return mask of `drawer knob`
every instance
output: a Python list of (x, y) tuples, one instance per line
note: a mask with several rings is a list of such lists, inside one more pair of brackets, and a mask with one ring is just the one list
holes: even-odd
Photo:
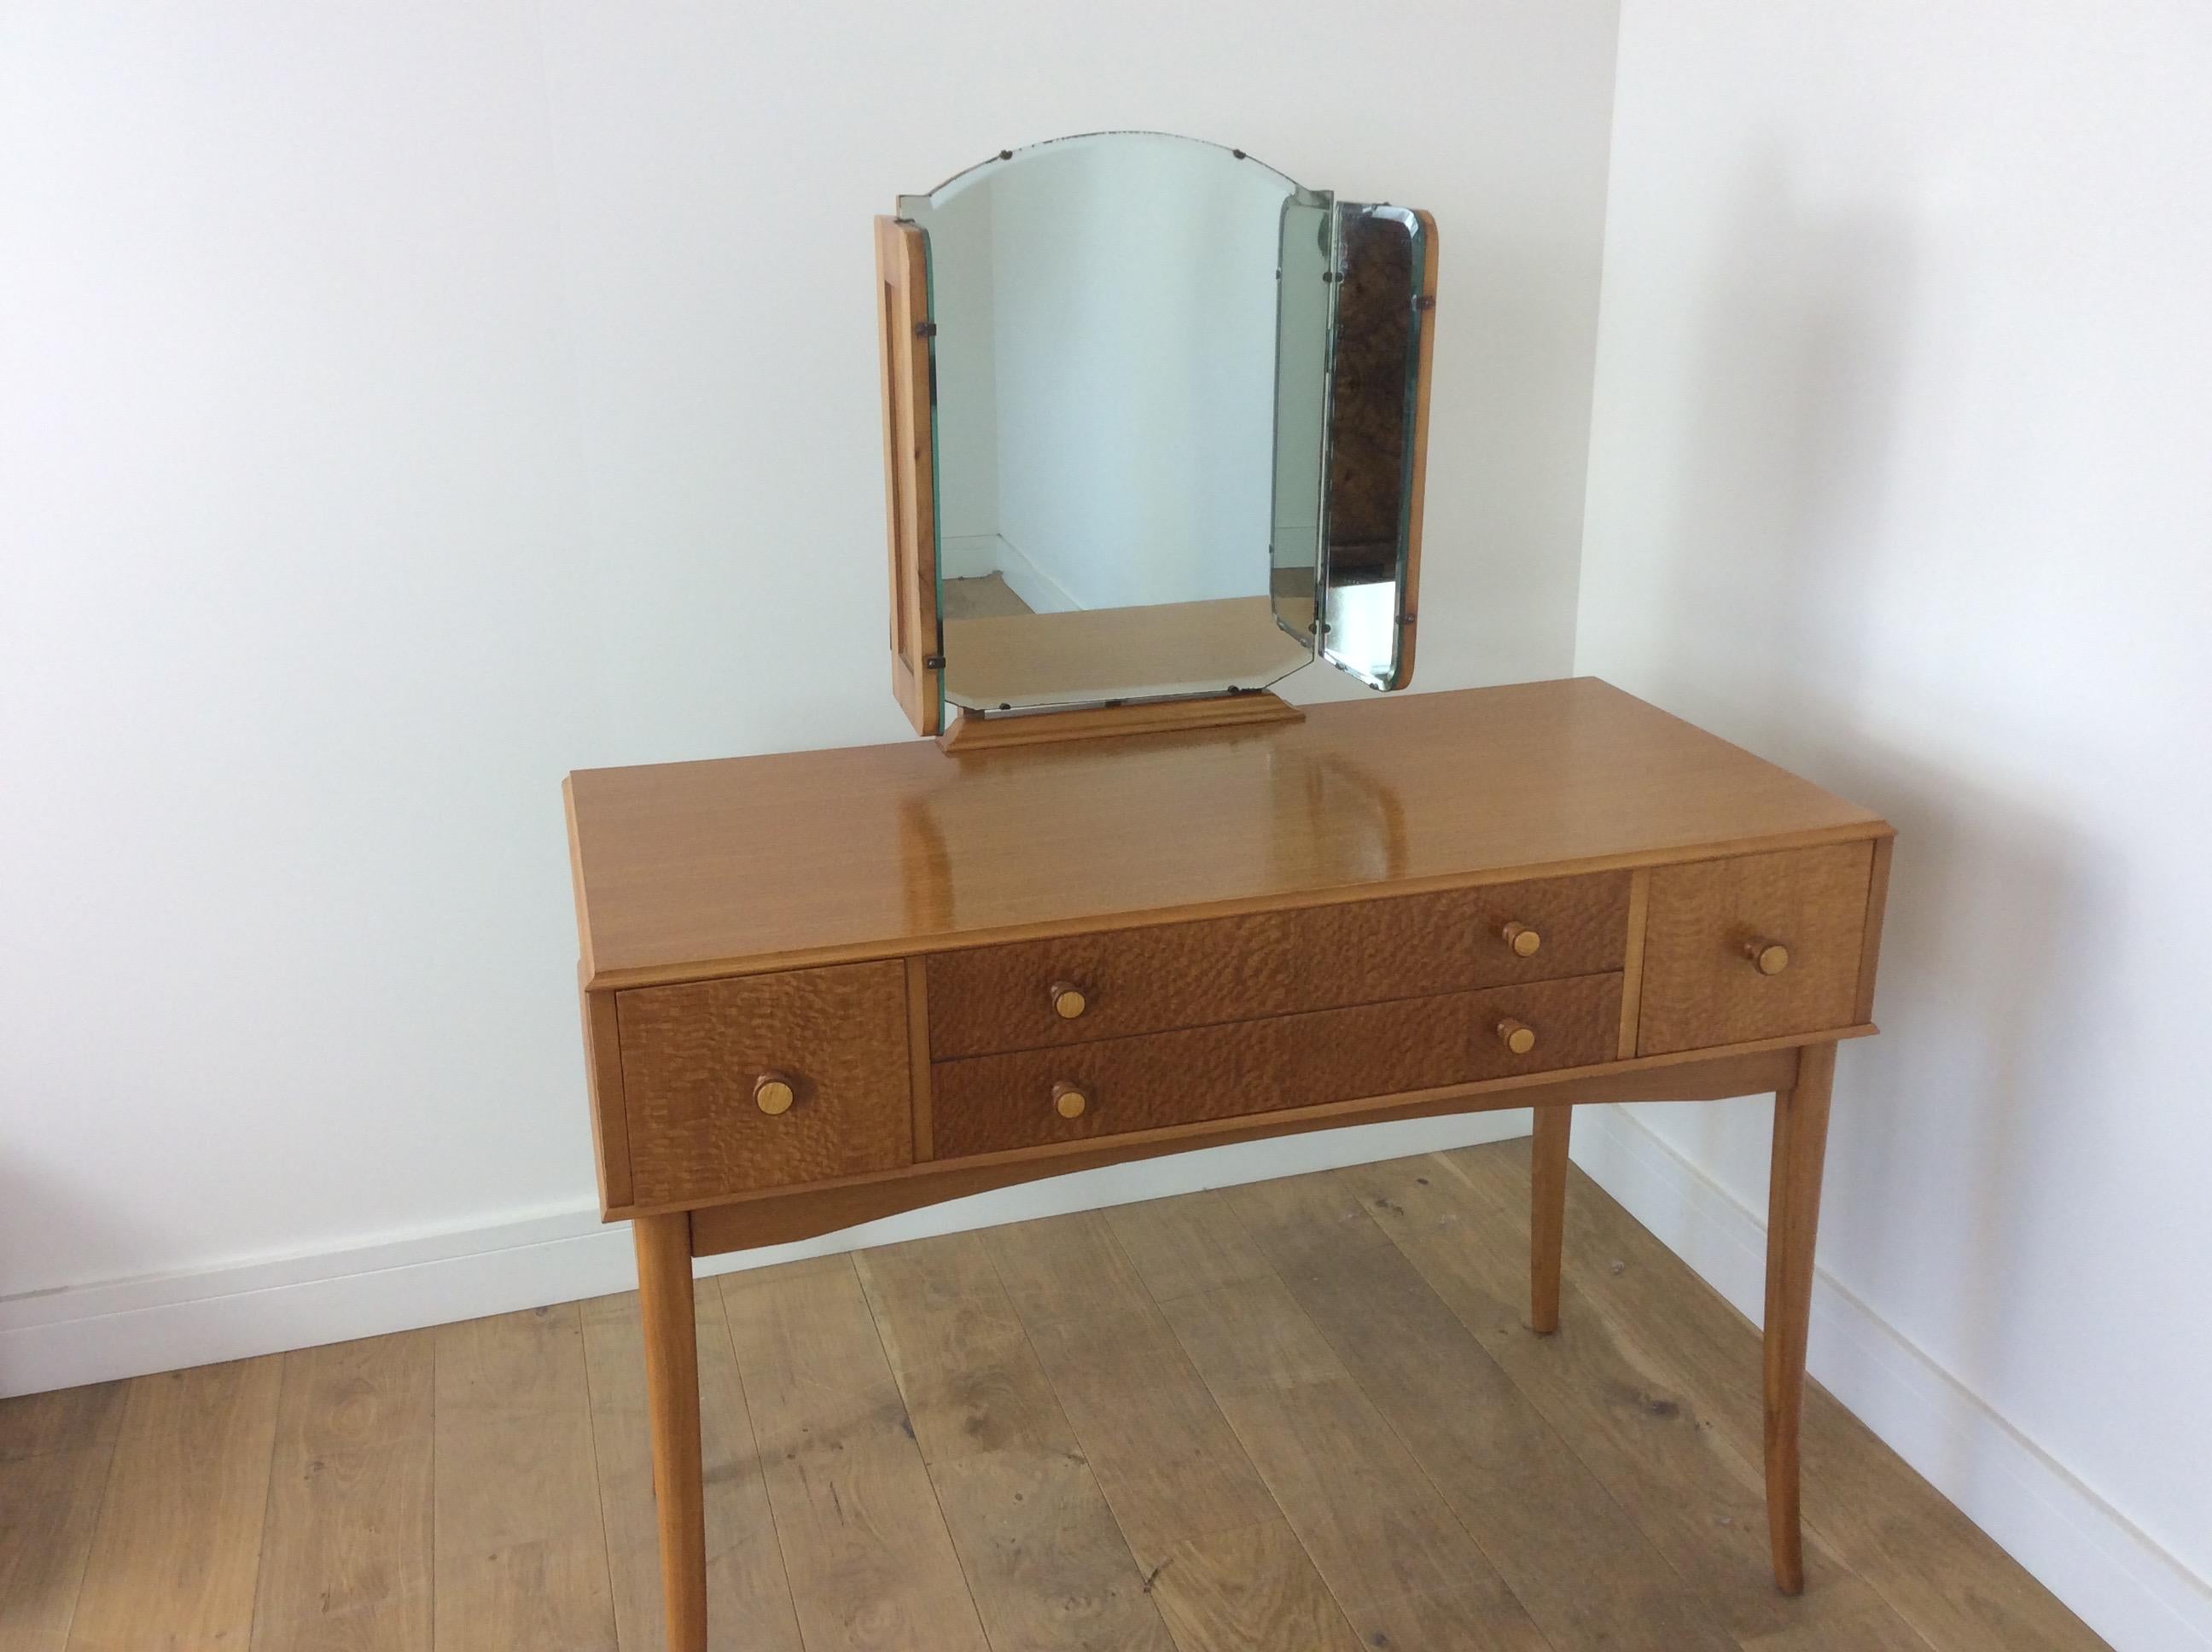
[(1054, 1084), (1052, 1093), (1054, 1109), (1061, 1118), (1071, 1120), (1082, 1116), (1087, 1106), (1087, 1096), (1077, 1084), (1062, 1081)]
[(752, 1093), (757, 1104), (763, 1113), (772, 1116), (782, 1114), (792, 1107), (795, 1099), (795, 1090), (792, 1081), (781, 1073), (771, 1072), (761, 1074), (755, 1082)]
[(1525, 1023), (1509, 1017), (1498, 1022), (1496, 1030), (1500, 1042), (1510, 1053), (1516, 1055), (1526, 1055), (1535, 1048), (1536, 1036), (1534, 1029)]
[(1087, 1008), (1087, 999), (1084, 992), (1073, 983), (1062, 981), (1054, 983), (1048, 991), (1054, 1012), (1062, 1020), (1073, 1020), (1083, 1015)]
[(1516, 920), (1506, 923), (1500, 932), (1503, 938), (1516, 956), (1524, 958), (1534, 956), (1541, 946), (1541, 937), (1538, 931)]
[(1785, 945), (1760, 938), (1753, 938), (1744, 941), (1742, 947), (1743, 955), (1753, 963), (1760, 975), (1771, 976), (1782, 973), (1790, 964), (1790, 954)]

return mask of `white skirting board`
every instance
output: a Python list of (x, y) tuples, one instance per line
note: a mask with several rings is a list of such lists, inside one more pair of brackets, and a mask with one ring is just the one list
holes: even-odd
[[(633, 1289), (636, 1281), (628, 1224), (602, 1224), (594, 1210), (568, 1210), (462, 1230), (394, 1239), (338, 1250), (0, 1298), (0, 1398), (451, 1322)], [(697, 1271), (713, 1273), (1182, 1193), (1526, 1135), (1531, 1127), (1526, 1108), (1358, 1127), (1229, 1145), (1076, 1173), (927, 1207), (795, 1244), (705, 1259)]]
[[(1820, 1382), (2120, 1652), (2173, 1652), (2212, 1648), (2212, 1589), (1854, 1297), (1822, 1272), (1816, 1275), (1808, 1369)], [(1573, 1161), (1754, 1323), (1764, 1316), (1765, 1224), (1620, 1107), (1578, 1108), (1574, 1125)], [(1819, 1502), (1815, 1487), (1807, 1492), (1808, 1508)]]

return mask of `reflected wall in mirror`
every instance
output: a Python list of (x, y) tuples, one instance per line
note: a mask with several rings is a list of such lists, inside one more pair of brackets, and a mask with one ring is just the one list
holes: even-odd
[[(1411, 646), (1370, 636), (1364, 588), (1387, 580), (1386, 627), (1413, 606), (1395, 598), (1419, 524), (1402, 492), (1419, 480), (1401, 461), (1419, 446), (1410, 401), (1387, 434), (1373, 410), (1394, 337), (1401, 391), (1411, 385), (1422, 326), (1369, 314), (1355, 384), (1332, 398), (1344, 276), (1364, 272), (1363, 301), (1385, 307), (1395, 269), (1401, 307), (1412, 301), (1407, 261), (1347, 233), (1332, 195), (1304, 187), (1239, 150), (1159, 134), (1108, 132), (1005, 151), (923, 196), (901, 197), (897, 219), (878, 221), (895, 608), (900, 696), (922, 732), (939, 732), (950, 708), (980, 715), (1254, 692), (1325, 653), (1378, 688), (1401, 684)], [(1353, 630), (1331, 647), (1330, 498), (1338, 474), (1355, 475), (1364, 503), (1337, 565)], [(1329, 446), (1359, 410), (1362, 452), (1332, 468)]]

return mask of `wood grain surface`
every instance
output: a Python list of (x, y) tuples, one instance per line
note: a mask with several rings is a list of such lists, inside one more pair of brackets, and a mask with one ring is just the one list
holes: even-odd
[[(1870, 841), (1777, 853), (1750, 855), (1656, 869), (1651, 874), (1638, 1036), (1639, 1053), (1653, 1054), (1846, 1024), (1856, 1017), (1875, 844)], [(1789, 964), (1779, 975), (1762, 975), (1742, 951), (1753, 938), (1788, 947)]]
[(1302, 724), (1097, 739), (949, 757), (926, 742), (577, 773), (570, 781), (586, 957), (594, 987), (630, 986), (1168, 920), (1887, 835), (1879, 817), (1593, 678), (1312, 706)]
[[(1599, 1063), (1611, 1059), (1618, 1029), (1620, 976), (1603, 975), (1336, 1010), (934, 1064), (934, 1131), (939, 1158), (1112, 1135), (1125, 1132)], [(1524, 1056), (1510, 1054), (1494, 1030), (1505, 1017), (1525, 1023), (1537, 1031), (1536, 1046)], [(1078, 1084), (1089, 1100), (1079, 1117), (1065, 1118), (1051, 1104), (1055, 1083)]]
[[(929, 957), (932, 1056), (939, 1060), (1308, 1011), (1616, 970), (1622, 966), (1630, 873), (1620, 872), (1476, 888), (960, 951)], [(1080, 1017), (1065, 1020), (1054, 1012), (1049, 988), (1061, 981), (1079, 986), (1087, 1002)], [(1515, 921), (1536, 931), (1540, 943), (1534, 956), (1518, 956), (1500, 932)]]
[[(714, 1652), (797, 1652), (796, 1615), (809, 1619), (811, 1647), (975, 1648), (1000, 1652), (1167, 1652), (1162, 1619), (1188, 1647), (1342, 1645), (1333, 1610), (1369, 1649), (1509, 1648), (1516, 1602), (1554, 1651), (2098, 1652), (2103, 1643), (1815, 1383), (1803, 1394), (1808, 1594), (1793, 1600), (1773, 1591), (1759, 1520), (1735, 1528), (1762, 1451), (1759, 1332), (1577, 1169), (1567, 1169), (1565, 1312), (1555, 1339), (1518, 1329), (1528, 1151), (1510, 1142), (1322, 1175), (726, 1276), (697, 1292), (710, 1559)], [(387, 1453), (404, 1476), (419, 1455), (414, 1375), (432, 1349), (434, 1642), (380, 1613), (331, 1614), (364, 1631), (347, 1652), (535, 1652), (567, 1643), (662, 1652), (635, 1295), (584, 1307), (589, 1418), (578, 1416), (572, 1309), (510, 1320), (316, 1351), (313, 1381), (291, 1382), (295, 1359), (0, 1401), (0, 1647), (56, 1652), (82, 1603), (102, 1643), (145, 1652), (247, 1645), (239, 1613), (211, 1633), (191, 1606), (204, 1578), (262, 1572), (255, 1638), (287, 1647), (286, 1624), (260, 1620), (294, 1555), (368, 1555), (431, 1519), (356, 1477), (338, 1495), (295, 1497), (280, 1483), (312, 1438), (337, 1440), (356, 1463)], [(591, 1573), (613, 1574), (614, 1627), (548, 1634), (543, 1602)], [(82, 1564), (90, 1526), (190, 1546), (191, 1565)], [(274, 1434), (269, 1495), (212, 1496), (253, 1479)], [(505, 1565), (538, 1586), (486, 1592), (483, 1565)], [(717, 1312), (724, 1290), (749, 1304), (731, 1326)], [(799, 1500), (768, 1509), (766, 1473)], [(112, 1452), (130, 1412), (129, 1461)]]
[(252, 1639), (256, 1652), (358, 1652), (430, 1645), (432, 1638), (433, 1564), (432, 1501), (434, 1333), (417, 1331), (289, 1353), (283, 1357), (282, 1386)]
[(478, 1648), (529, 1646), (535, 1652), (610, 1652), (617, 1645), (596, 1475), (580, 1310), (572, 1303), (441, 1327), (434, 1333), (434, 1643), (438, 1652), (475, 1652)]
[[(631, 1182), (640, 1204), (665, 1203), (891, 1168), (914, 1160), (904, 964), (886, 962), (624, 992), (617, 995)], [(787, 1075), (797, 1093), (796, 1103), (781, 1115), (764, 1114), (751, 1101), (754, 1080), (769, 1070)]]
[(276, 1422), (281, 1360), (272, 1356), (171, 1373), (131, 1383), (68, 1643), (73, 1652), (143, 1652), (149, 1649), (249, 1645)]

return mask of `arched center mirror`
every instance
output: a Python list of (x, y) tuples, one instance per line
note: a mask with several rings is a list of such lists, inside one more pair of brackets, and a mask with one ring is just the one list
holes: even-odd
[(1103, 132), (1004, 151), (877, 221), (896, 693), (920, 733), (942, 735), (950, 748), (1055, 738), (1085, 710), (1094, 730), (1297, 716), (1268, 688), (1320, 659), (1382, 690), (1410, 682), (1415, 638), (1424, 443), (1437, 264), (1436, 228), (1425, 212), (1337, 201), (1233, 149), (1159, 134)]

